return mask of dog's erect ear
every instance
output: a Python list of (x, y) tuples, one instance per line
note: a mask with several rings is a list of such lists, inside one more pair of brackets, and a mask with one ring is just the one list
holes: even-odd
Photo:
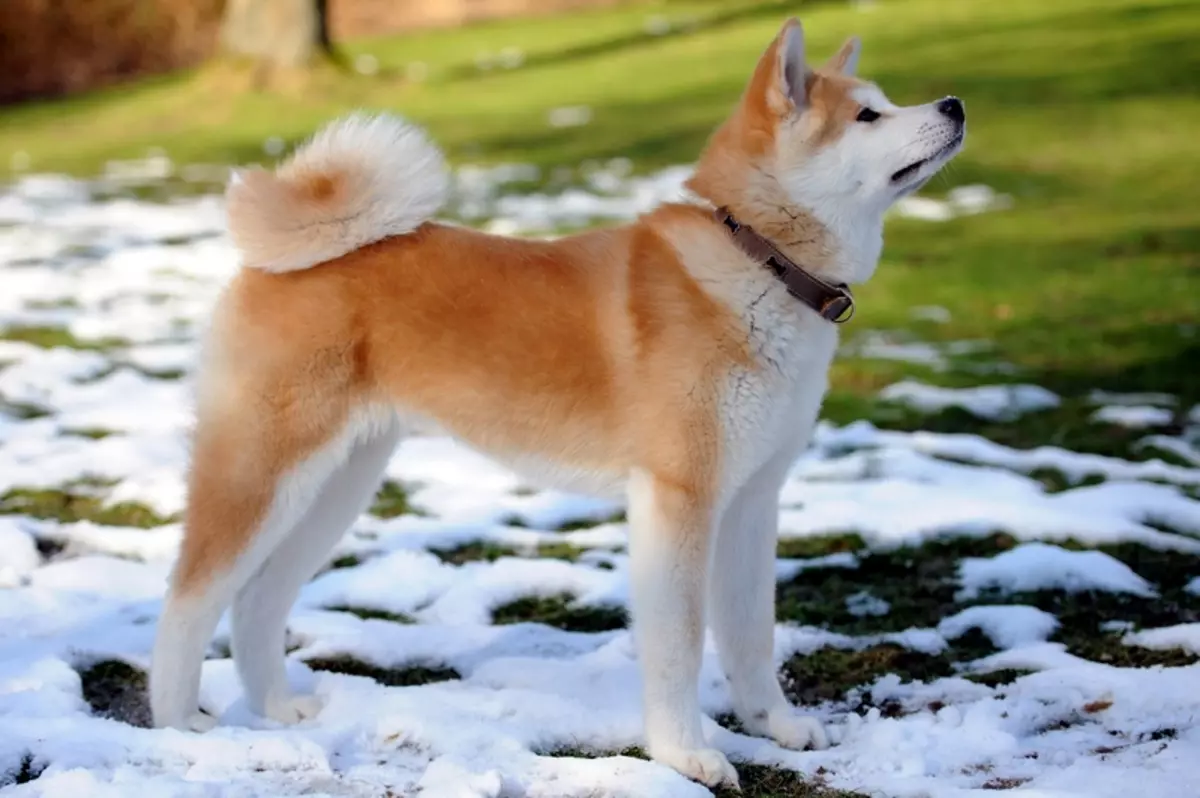
[(779, 75), (782, 82), (781, 89), (786, 97), (790, 99), (796, 110), (801, 110), (808, 105), (807, 92), (807, 76), (809, 71), (805, 59), (805, 48), (803, 28), (798, 20), (791, 18), (785, 25), (781, 33), (778, 51), (779, 67)]
[(784, 112), (793, 111), (801, 111), (808, 105), (807, 84), (810, 71), (806, 65), (804, 35), (801, 23), (795, 18), (790, 18), (783, 26), (773, 46), (775, 64), (771, 65), (773, 69), (775, 88), (783, 100), (786, 107), (777, 109)]
[(838, 72), (848, 76), (856, 76), (859, 58), (861, 51), (861, 40), (856, 36), (852, 36), (847, 40), (836, 54), (826, 63), (826, 69)]

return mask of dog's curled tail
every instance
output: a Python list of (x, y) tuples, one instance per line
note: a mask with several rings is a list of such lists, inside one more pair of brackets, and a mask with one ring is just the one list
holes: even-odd
[(442, 154), (422, 130), (393, 116), (357, 114), (335, 121), (319, 131), (273, 172), (257, 168), (234, 172), (226, 192), (229, 230), (246, 266), (274, 273), (305, 269), (336, 258), (382, 238), (409, 233), (433, 217), (445, 201), (450, 179)]

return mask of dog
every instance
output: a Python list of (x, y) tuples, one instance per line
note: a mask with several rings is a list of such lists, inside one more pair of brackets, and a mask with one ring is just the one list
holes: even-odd
[(197, 704), (201, 665), (219, 617), (230, 607), (233, 654), (250, 710), (279, 722), (294, 723), (321, 711), (319, 700), (290, 692), (285, 675), (285, 621), (298, 592), (371, 499), (398, 440), (412, 434), (448, 434), (549, 487), (624, 498), (628, 506), (632, 625), (642, 675), (646, 750), (653, 759), (707, 785), (737, 784), (736, 770), (703, 736), (697, 685), (706, 628), (712, 629), (738, 718), (747, 732), (795, 749), (827, 747), (826, 729), (788, 704), (773, 665), (775, 558), (779, 492), (789, 467), (811, 440), (842, 323), (853, 311), (852, 287), (873, 275), (881, 253), (884, 213), (897, 199), (919, 188), (962, 148), (966, 113), (957, 97), (898, 108), (873, 84), (855, 77), (861, 43), (853, 37), (821, 68), (807, 66), (802, 25), (792, 17), (770, 43), (731, 114), (712, 134), (687, 184), (688, 201), (663, 205), (627, 225), (544, 241), (496, 236), (432, 221), (447, 196), (449, 178), (442, 155), (421, 130), (389, 115), (352, 115), (328, 125), (277, 169), (236, 172), (227, 189), (228, 225), (243, 264), (216, 304), (200, 364), (184, 537), (156, 634), (150, 686), (154, 725), (203, 731), (216, 723)]

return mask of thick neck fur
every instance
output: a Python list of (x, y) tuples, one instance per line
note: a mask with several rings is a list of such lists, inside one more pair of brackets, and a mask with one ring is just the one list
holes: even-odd
[(804, 207), (794, 202), (766, 165), (750, 163), (720, 144), (721, 139), (734, 131), (723, 127), (700, 160), (696, 172), (687, 184), (688, 190), (716, 206), (729, 208), (739, 223), (749, 225), (798, 265), (831, 282), (852, 284), (864, 282), (875, 271), (882, 248), (882, 213), (866, 219), (861, 212), (848, 213), (837, 207), (837, 202), (814, 203), (814, 207)]

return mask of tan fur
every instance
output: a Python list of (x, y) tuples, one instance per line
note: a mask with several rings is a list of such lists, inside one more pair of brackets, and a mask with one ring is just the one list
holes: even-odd
[[(636, 467), (699, 501), (712, 497), (721, 460), (717, 411), (723, 381), (733, 368), (756, 368), (739, 313), (705, 290), (672, 243), (703, 236), (731, 271), (762, 268), (745, 259), (702, 208), (670, 204), (628, 226), (549, 241), (513, 239), (428, 222), (414, 232), (363, 246), (318, 267), (276, 274), (245, 268), (228, 289), (215, 324), (205, 400), (200, 405), (177, 590), (184, 594), (239, 556), (266, 511), (274, 485), (292, 467), (338, 432), (355, 406), (390, 403), (480, 448), (504, 456), (530, 456), (620, 478)], [(785, 214), (781, 189), (755, 166), (772, 152), (788, 99), (780, 90), (779, 49), (786, 27), (767, 50), (728, 121), (715, 132), (688, 187), (717, 205), (726, 205), (807, 264), (819, 266), (827, 250), (825, 232), (811, 217)], [(343, 199), (354, 187), (342, 173), (293, 169), (295, 179), (280, 188), (266, 183), (267, 173), (249, 173), (246, 184), (260, 204), (254, 218), (302, 219)], [(858, 112), (848, 93), (858, 81), (825, 69), (807, 76), (816, 125), (806, 145), (819, 148)], [(241, 206), (232, 206), (230, 223), (239, 230)]]
[[(634, 635), (643, 684), (645, 743), (650, 757), (708, 785), (738, 783), (727, 757), (706, 743), (697, 691), (705, 628), (711, 627), (737, 715), (746, 729), (796, 749), (829, 745), (821, 722), (794, 712), (774, 672), (774, 560), (780, 487), (815, 425), (837, 344), (836, 327), (793, 298), (773, 272), (741, 250), (712, 210), (724, 206), (803, 267), (836, 283), (867, 280), (879, 261), (884, 209), (902, 191), (915, 190), (962, 140), (965, 119), (957, 99), (902, 110), (856, 77), (859, 43), (852, 39), (821, 69), (808, 68), (800, 23), (790, 20), (763, 54), (728, 119), (713, 134), (688, 185), (701, 202), (665, 205), (627, 225), (546, 241), (507, 238), (431, 222), (450, 185), (441, 154), (422, 132), (393, 117), (353, 115), (325, 127), (276, 170), (240, 172), (227, 191), (230, 231), (244, 266), (218, 303), (201, 373), (184, 540), (155, 643), (149, 693), (155, 725), (202, 729), (213, 725), (198, 707), (204, 649), (224, 610), (231, 608), (231, 647), (250, 710), (278, 722), (293, 723), (320, 713), (320, 698), (293, 693), (284, 660), (287, 610), (339, 537), (366, 506), (398, 440), (413, 433), (447, 434), (549, 486), (625, 495), (629, 511), (629, 582)], [(892, 128), (857, 120), (862, 101), (880, 105)], [(909, 147), (917, 139), (941, 148), (913, 161)]]
[[(202, 403), (191, 477), (186, 541), (178, 577), (182, 591), (241, 552), (269, 502), (271, 488), (283, 473), (335, 433), (356, 403), (391, 402), (486, 450), (506, 454), (529, 454), (619, 476), (637, 464), (687, 491), (709, 493), (717, 455), (710, 394), (732, 363), (749, 363), (733, 314), (700, 289), (654, 226), (697, 214), (692, 208), (670, 208), (631, 227), (548, 242), (508, 239), (436, 224), (358, 250), (325, 267), (278, 275), (245, 269), (231, 284), (213, 344), (220, 353), (207, 379), (220, 382), (219, 396)], [(678, 393), (698, 390), (696, 401), (679, 404)]]

